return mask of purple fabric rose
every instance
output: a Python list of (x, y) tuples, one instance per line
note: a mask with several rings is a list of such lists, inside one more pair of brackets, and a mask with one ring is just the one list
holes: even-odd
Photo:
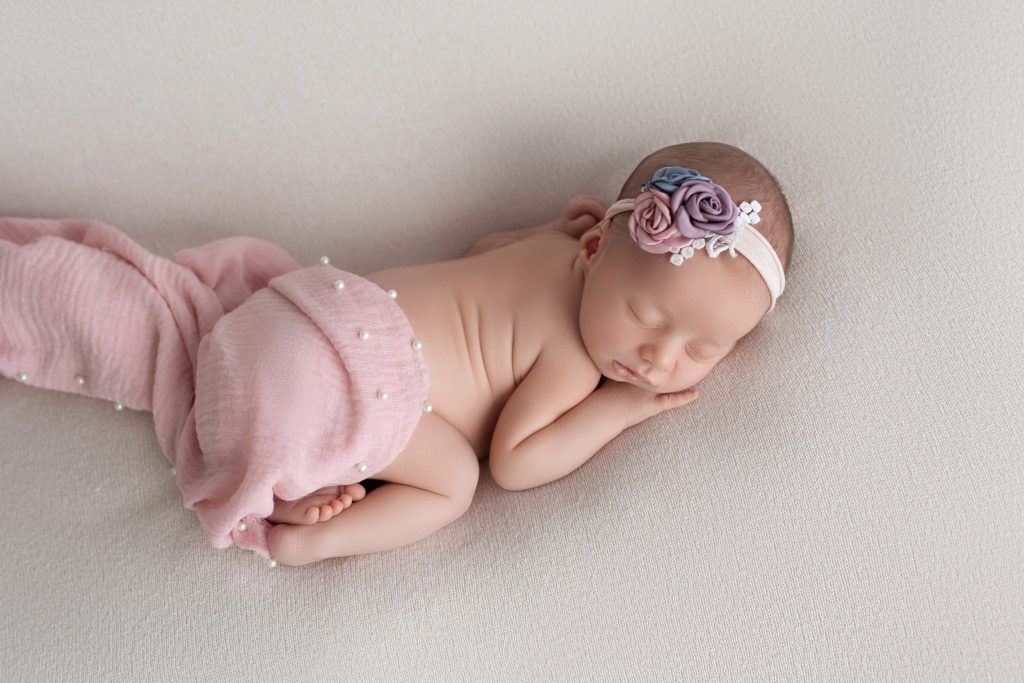
[(705, 237), (707, 232), (724, 236), (732, 234), (739, 211), (738, 207), (724, 189), (710, 180), (691, 179), (683, 182), (672, 195), (669, 204), (676, 228), (683, 237), (695, 239)]

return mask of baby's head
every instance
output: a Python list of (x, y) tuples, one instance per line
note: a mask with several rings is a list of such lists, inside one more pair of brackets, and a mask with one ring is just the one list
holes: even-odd
[[(693, 253), (675, 266), (668, 246), (688, 243), (676, 229), (680, 222), (664, 212), (664, 199), (673, 195), (672, 186), (662, 184), (661, 205), (649, 204), (647, 230), (633, 228), (649, 249), (660, 249), (663, 253), (650, 253), (635, 241), (628, 226), (632, 210), (605, 219), (579, 237), (580, 251), (574, 266), (584, 277), (579, 323), (581, 336), (589, 355), (605, 377), (617, 381), (627, 381), (655, 393), (680, 391), (698, 383), (761, 321), (773, 303), (767, 280), (742, 252), (733, 257), (728, 248), (711, 258), (706, 247), (717, 250), (713, 241), (693, 242), (694, 249), (673, 257), (677, 263), (684, 254)], [(752, 226), (771, 246), (786, 272), (794, 240), (791, 214), (778, 182), (756, 159), (734, 147), (713, 141), (671, 145), (644, 158), (620, 191), (619, 200), (637, 198), (658, 170), (669, 166), (692, 169), (726, 191), (736, 204), (758, 201), (760, 221)], [(615, 361), (634, 371), (641, 379), (629, 379), (619, 373)], [(769, 248), (762, 246), (761, 264), (775, 261)], [(709, 205), (697, 206), (696, 198), (689, 212), (709, 211)], [(685, 202), (674, 210), (687, 211)], [(705, 202), (716, 203), (705, 194)], [(718, 206), (727, 214), (728, 206)]]

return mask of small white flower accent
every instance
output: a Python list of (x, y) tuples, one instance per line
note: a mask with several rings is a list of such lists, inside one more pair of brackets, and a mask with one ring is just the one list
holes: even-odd
[(682, 253), (684, 257), (688, 259), (692, 257), (694, 253), (694, 248), (691, 246), (689, 246), (684, 249)]
[(755, 224), (760, 222), (759, 212), (761, 209), (761, 205), (755, 200), (749, 203), (745, 201), (739, 205), (740, 213), (736, 218), (746, 224)]
[(693, 247), (699, 250), (700, 249), (704, 248), (706, 242), (704, 238), (699, 238), (694, 242)]
[(684, 261), (684, 257), (679, 253), (677, 252), (672, 254), (670, 258), (671, 263), (676, 266), (680, 266)]

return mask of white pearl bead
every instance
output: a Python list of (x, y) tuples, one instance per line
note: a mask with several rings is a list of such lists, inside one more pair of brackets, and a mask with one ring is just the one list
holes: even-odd
[(241, 522), (238, 526), (239, 531), (243, 532), (247, 530), (247, 526), (245, 522)]
[(334, 282), (334, 288), (340, 290), (344, 288), (345, 286), (344, 282), (342, 280), (338, 280)]
[(368, 331), (364, 329), (359, 332), (359, 338), (365, 341), (366, 340), (368, 339), (370, 335)]
[(387, 289), (387, 294), (393, 299), (397, 299), (397, 291), (393, 289), (389, 289), (388, 291)]
[(76, 383), (79, 385), (84, 385), (86, 381), (85, 377), (81, 375), (77, 375), (75, 378)]
[(414, 350), (418, 350), (422, 348), (423, 344), (419, 340), (413, 339), (412, 343), (412, 347)]
[(114, 407), (115, 410), (119, 412), (123, 410), (123, 405), (120, 403), (116, 403)]
[(326, 256), (321, 256), (319, 260), (320, 264), (325, 265), (329, 264), (330, 262), (329, 258)]
[(279, 565), (278, 564), (277, 560), (273, 559), (270, 559), (268, 563), (269, 567), (271, 568), (275, 568)]
[(386, 392), (382, 390), (378, 391), (378, 398), (382, 400), (386, 400), (389, 396), (387, 392)]
[(365, 472), (367, 468), (367, 467), (366, 463), (362, 462), (356, 465), (356, 469), (360, 472)]
[(170, 474), (173, 475), (171, 476), (176, 475), (176, 469), (175, 467), (171, 467), (170, 470)]
[(20, 373), (19, 373), (17, 377), (19, 381), (23, 382), (27, 382), (28, 376), (26, 373), (22, 372)]
[(433, 408), (432, 409), (432, 404), (426, 401), (423, 405), (423, 412), (428, 413), (432, 412)]

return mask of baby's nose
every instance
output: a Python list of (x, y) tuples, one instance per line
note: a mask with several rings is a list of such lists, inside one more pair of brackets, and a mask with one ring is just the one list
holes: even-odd
[(653, 366), (653, 369), (664, 372), (670, 372), (674, 369), (680, 350), (679, 344), (675, 344), (668, 342), (651, 348), (648, 354), (642, 356), (645, 360)]

